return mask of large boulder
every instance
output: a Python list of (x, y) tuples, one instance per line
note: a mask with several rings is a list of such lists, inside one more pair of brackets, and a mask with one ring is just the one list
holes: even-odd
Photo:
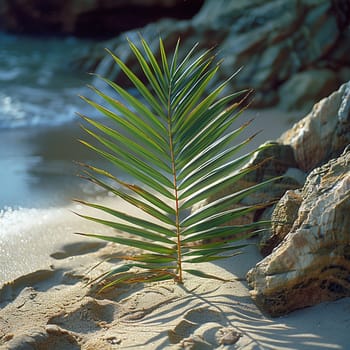
[(308, 172), (332, 158), (336, 157), (341, 154), (344, 149), (350, 142), (350, 81), (349, 81), (332, 94), (315, 105), (310, 113), (282, 135), (278, 141), (283, 144), (289, 145), (293, 148), (297, 166), (304, 171)]
[[(276, 222), (281, 223), (289, 218), (295, 220), (289, 232), (283, 232), (284, 239), (269, 255), (247, 273), (248, 284), (252, 287), (251, 296), (262, 309), (274, 317), (285, 314), (294, 310), (319, 303), (324, 301), (333, 300), (350, 295), (350, 215), (350, 150), (349, 148), (338, 158), (330, 161), (321, 167), (314, 169), (310, 174), (301, 192), (297, 192), (285, 200), (285, 206), (293, 211), (286, 216), (286, 210), (277, 209), (274, 218)], [(280, 235), (279, 225), (275, 225), (275, 235)], [(296, 197), (300, 199), (300, 206), (294, 202)], [(291, 205), (290, 200), (294, 201)]]
[[(198, 14), (189, 20), (162, 20), (148, 25), (141, 30), (142, 34), (155, 50), (157, 50), (158, 36), (161, 35), (167, 46), (172, 47), (178, 38), (181, 37), (181, 48), (184, 53), (196, 42), (200, 42), (200, 48), (204, 50), (216, 45), (219, 56), (224, 59), (219, 79), (225, 79), (240, 67), (245, 67), (232, 83), (232, 89), (253, 88), (257, 91), (254, 101), (255, 106), (262, 107), (277, 104), (281, 98), (281, 106), (290, 109), (307, 107), (334, 91), (335, 86), (347, 80), (349, 75), (343, 73), (349, 65), (347, 55), (350, 50), (349, 31), (350, 16), (344, 16), (346, 9), (339, 6), (336, 1), (322, 0), (315, 1), (305, 0), (271, 0), (267, 1), (257, 0), (242, 1), (206, 0)], [(76, 63), (80, 69), (97, 72), (119, 80), (118, 72), (111, 70), (111, 60), (105, 59), (105, 53), (102, 46), (110, 48), (123, 58), (133, 70), (138, 70), (136, 62), (125, 46), (125, 34), (83, 53)], [(299, 96), (296, 103), (286, 99), (286, 94)], [(136, 38), (139, 30), (126, 33), (131, 38)], [(296, 91), (300, 86), (304, 86), (303, 97)], [(294, 77), (298, 73), (297, 86)], [(280, 86), (284, 86), (284, 90), (279, 91)], [(319, 76), (324, 80), (320, 84)], [(292, 85), (293, 91), (289, 91)]]
[[(295, 167), (307, 174), (317, 166), (319, 166), (336, 157), (342, 153), (346, 146), (350, 144), (350, 81), (339, 88), (339, 89), (326, 98), (322, 100), (313, 107), (312, 112), (298, 122), (290, 129), (285, 132), (278, 140), (278, 144), (290, 147), (293, 151), (295, 162)], [(300, 204), (301, 198), (298, 191), (287, 191), (277, 204), (274, 213), (271, 209), (263, 214), (265, 219), (272, 220), (272, 230), (266, 230), (260, 236), (259, 248), (261, 253), (265, 256), (271, 253), (274, 248), (283, 240), (291, 228), (296, 218), (297, 213), (296, 211)], [(282, 220), (282, 224), (278, 222)]]

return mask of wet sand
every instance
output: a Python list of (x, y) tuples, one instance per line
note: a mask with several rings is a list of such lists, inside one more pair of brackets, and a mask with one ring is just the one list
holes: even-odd
[(77, 139), (81, 134), (77, 122), (58, 127), (41, 127), (35, 128), (0, 130), (0, 176), (2, 185), (0, 199), (0, 208), (9, 207), (15, 207), (38, 208), (42, 207), (66, 205), (72, 195), (80, 193), (80, 179), (76, 176), (77, 168), (74, 161), (85, 161), (96, 156), (91, 154), (78, 143)]

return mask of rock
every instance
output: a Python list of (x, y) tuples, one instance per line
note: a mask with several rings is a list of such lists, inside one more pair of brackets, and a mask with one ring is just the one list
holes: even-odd
[(304, 182), (304, 174), (298, 170), (296, 164), (291, 147), (287, 145), (282, 145), (276, 142), (269, 141), (262, 145), (262, 147), (268, 145), (268, 147), (258, 151), (246, 166), (251, 167), (258, 166), (256, 170), (252, 171), (242, 178), (235, 186), (235, 188), (231, 189), (231, 193), (240, 189), (260, 183), (278, 176), (285, 175), (282, 179), (269, 186), (246, 197), (241, 202), (241, 204), (250, 205), (260, 203), (268, 203), (280, 198), (284, 194), (286, 190), (300, 187)]
[[(278, 141), (293, 147), (296, 160), (296, 166), (307, 172), (311, 171), (315, 166), (320, 165), (328, 161), (330, 158), (337, 157), (349, 143), (350, 139), (350, 129), (349, 125), (350, 113), (349, 89), (350, 83), (347, 83), (336, 92), (322, 101), (314, 107), (313, 112), (297, 123), (280, 137)], [(265, 231), (260, 236), (259, 249), (263, 256), (270, 254), (275, 247), (280, 243), (291, 228), (295, 218), (296, 213), (301, 201), (299, 191), (287, 191), (285, 195), (277, 205), (273, 215), (272, 210), (263, 212), (262, 219), (276, 221), (276, 216), (284, 219), (281, 221), (289, 223), (283, 225), (273, 224), (272, 230)], [(304, 183), (301, 178), (298, 183)]]
[[(244, 67), (232, 82), (232, 89), (252, 88), (257, 92), (253, 102), (256, 107), (265, 107), (277, 104), (281, 95), (277, 91), (284, 84), (292, 84), (294, 75), (299, 74), (296, 79), (306, 90), (299, 97), (297, 108), (309, 106), (335, 89), (335, 85), (346, 81), (341, 72), (342, 68), (349, 66), (347, 55), (350, 50), (350, 42), (346, 33), (350, 23), (341, 16), (342, 9), (336, 8), (336, 2), (325, 0), (312, 1), (308, 0), (271, 0), (267, 1), (257, 0), (242, 1), (206, 0), (200, 11), (190, 20), (163, 20), (150, 24), (143, 28), (128, 32), (127, 36), (134, 39), (140, 31), (148, 42), (157, 50), (159, 32), (168, 47), (172, 49), (177, 39), (181, 37), (181, 52), (185, 52), (196, 42), (200, 42), (200, 49), (204, 50), (215, 46), (220, 58), (224, 59), (220, 72), (219, 80), (225, 79), (238, 69)], [(106, 65), (104, 47), (110, 48), (123, 58), (131, 68), (137, 72), (139, 68), (126, 46), (125, 46), (124, 34), (99, 46), (93, 47), (76, 60), (75, 65), (83, 70), (92, 70), (121, 82), (118, 72), (111, 73), (111, 61)], [(321, 72), (322, 81), (315, 84), (314, 71)], [(293, 85), (293, 94), (298, 94), (299, 86)], [(313, 93), (308, 89), (311, 81)], [(296, 107), (294, 101), (288, 104)], [(288, 85), (284, 89), (288, 91)]]
[[(271, 253), (247, 273), (248, 282), (252, 289), (251, 296), (262, 309), (273, 316), (279, 316), (300, 308), (313, 305), (325, 301), (333, 300), (350, 295), (350, 230), (350, 150), (349, 148), (338, 158), (330, 161), (321, 167), (314, 169), (310, 174), (301, 192), (302, 202), (297, 213), (285, 215), (284, 211), (277, 210), (275, 218), (280, 221), (288, 217), (297, 216), (292, 227), (283, 240)], [(275, 225), (276, 236), (279, 228)], [(295, 205), (296, 210), (299, 205)]]
[(183, 18), (191, 18), (199, 9), (204, 0), (194, 0), (187, 2), (180, 0), (120, 0), (116, 1), (104, 0), (92, 0), (86, 1), (76, 0), (66, 1), (48, 0), (43, 2), (35, 0), (0, 0), (0, 21), (2, 29), (17, 33), (36, 34), (58, 34), (93, 37), (109, 37), (134, 28), (138, 28), (164, 17)]
[(344, 0), (340, 1), (333, 1), (333, 8), (338, 24), (339, 28), (344, 29), (349, 25), (350, 21), (350, 1), (348, 0)]
[(242, 336), (242, 334), (238, 332), (232, 327), (225, 327), (227, 328), (222, 328), (217, 331), (216, 336), (218, 344), (223, 345), (232, 345), (236, 343)]
[[(335, 49), (331, 50), (327, 56), (327, 58), (332, 64), (332, 66), (337, 68), (338, 69), (345, 66), (345, 67), (349, 67), (349, 61), (348, 57), (349, 53), (350, 29), (349, 26), (342, 31), (337, 44), (334, 48)], [(341, 72), (339, 72), (339, 76), (341, 77)], [(348, 19), (349, 17), (350, 19), (350, 13), (349, 15)]]
[[(295, 189), (301, 187), (305, 180), (305, 174), (296, 167), (296, 163), (293, 155), (293, 151), (291, 147), (287, 145), (283, 145), (270, 141), (263, 145), (261, 150), (258, 151), (245, 167), (256, 167), (256, 169), (245, 175), (232, 186), (226, 188), (208, 199), (204, 202), (212, 202), (217, 199), (270, 179), (283, 175), (283, 178), (274, 182), (267, 186), (243, 198), (238, 204), (233, 206), (232, 208), (248, 205), (263, 204), (269, 206), (275, 201), (282, 197), (285, 192), (290, 189)], [(233, 220), (228, 224), (237, 225), (249, 224), (258, 219), (264, 209), (258, 210)]]
[(312, 101), (316, 101), (327, 96), (338, 88), (339, 84), (338, 78), (330, 69), (311, 69), (295, 74), (280, 87), (279, 92), (279, 99), (281, 107), (287, 110), (310, 110), (313, 105)]
[[(155, 48), (160, 34), (168, 47), (173, 46), (179, 36), (182, 40), (181, 51), (184, 52), (196, 42), (200, 42), (200, 48), (204, 50), (216, 46), (219, 57), (224, 59), (219, 80), (225, 79), (242, 66), (244, 68), (232, 83), (232, 89), (253, 88), (257, 93), (253, 103), (257, 107), (265, 107), (277, 104), (282, 95), (282, 106), (305, 109), (333, 90), (335, 82), (340, 84), (349, 79), (343, 75), (343, 67), (349, 67), (348, 54), (350, 50), (349, 5), (347, 1), (311, 0), (254, 0), (238, 1), (216, 0), (130, 0), (110, 1), (112, 0), (66, 1), (49, 0), (44, 2), (36, 0), (0, 0), (0, 25), (2, 29), (18, 33), (69, 35), (91, 37), (114, 38), (109, 41), (97, 44), (91, 44), (91, 49), (80, 52), (73, 65), (83, 71), (96, 72), (125, 83), (111, 67), (111, 60), (105, 59), (106, 54), (103, 48), (107, 46), (123, 58), (134, 71), (138, 72), (138, 66), (125, 45), (125, 35), (137, 39), (139, 31)], [(316, 85), (312, 74), (315, 70), (322, 72)], [(306, 87), (301, 93), (297, 93), (300, 86)], [(287, 93), (292, 85), (294, 94)], [(278, 93), (280, 86), (284, 87), (283, 93)], [(298, 96), (296, 100), (290, 100), (293, 95)]]
[(298, 214), (298, 210), (301, 204), (302, 200), (301, 194), (299, 190), (288, 190), (284, 195), (279, 201), (275, 207), (270, 218), (272, 222), (271, 230), (261, 236), (260, 237), (259, 249), (261, 253), (265, 256), (269, 255), (272, 251), (286, 236), (291, 230), (296, 219)]
[(278, 141), (293, 148), (297, 166), (304, 171), (308, 172), (314, 168), (339, 155), (350, 142), (350, 81), (341, 86), (338, 91), (334, 92), (328, 97), (322, 100), (314, 106), (310, 114), (309, 114), (281, 136)]

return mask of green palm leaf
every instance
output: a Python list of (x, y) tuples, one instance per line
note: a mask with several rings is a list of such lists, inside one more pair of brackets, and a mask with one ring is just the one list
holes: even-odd
[[(146, 202), (141, 200), (138, 198), (127, 193), (117, 189), (102, 181), (98, 179), (92, 174), (88, 174), (88, 180), (92, 182), (124, 200), (134, 206), (146, 213), (161, 221), (166, 224), (172, 225), (173, 222), (166, 213), (164, 213), (158, 209), (150, 205)], [(130, 186), (134, 186), (131, 183)]]
[[(240, 207), (239, 202), (245, 197), (270, 184), (274, 179), (232, 193), (189, 213), (190, 207), (234, 184), (256, 167), (242, 167), (252, 156), (254, 151), (234, 159), (235, 154), (248, 144), (255, 135), (237, 144), (232, 142), (250, 125), (251, 121), (231, 131), (230, 127), (246, 108), (243, 102), (249, 94), (249, 90), (223, 95), (234, 75), (208, 92), (220, 67), (211, 51), (197, 53), (197, 44), (180, 60), (180, 42), (179, 40), (169, 61), (163, 41), (159, 39), (159, 57), (141, 36), (139, 46), (128, 40), (129, 46), (143, 73), (143, 78), (138, 77), (116, 54), (108, 51), (121, 71), (138, 91), (141, 97), (134, 96), (121, 86), (106, 78), (98, 76), (116, 95), (111, 96), (93, 87), (91, 89), (104, 102), (98, 103), (86, 97), (82, 98), (108, 119), (108, 124), (82, 115), (83, 129), (94, 141), (81, 140), (82, 144), (94, 151), (116, 168), (115, 173), (89, 165), (83, 165), (83, 176), (147, 214), (145, 218), (133, 215), (104, 205), (78, 200), (82, 204), (107, 215), (108, 219), (91, 215), (77, 214), (84, 218), (116, 230), (115, 235), (103, 235), (95, 233), (78, 233), (83, 235), (124, 245), (141, 250), (140, 254), (119, 256), (125, 263), (103, 274), (93, 281), (106, 281), (103, 288), (111, 287), (121, 283), (130, 283), (159, 281), (171, 278), (181, 283), (183, 279), (183, 271), (196, 276), (207, 278), (218, 278), (195, 269), (187, 269), (186, 264), (214, 261), (238, 254), (238, 250), (248, 244), (233, 244), (265, 229), (269, 223), (263, 222), (240, 225), (222, 226), (229, 222), (263, 207), (265, 203)], [(127, 173), (131, 179), (137, 180), (140, 184), (120, 180), (118, 173), (119, 169)]]
[(121, 237), (109, 236), (94, 234), (80, 233), (76, 233), (83, 236), (84, 236), (97, 238), (103, 240), (133, 247), (153, 252), (167, 254), (173, 254), (175, 251), (176, 253), (175, 249), (168, 248), (159, 244), (155, 244), (150, 242), (134, 239)]

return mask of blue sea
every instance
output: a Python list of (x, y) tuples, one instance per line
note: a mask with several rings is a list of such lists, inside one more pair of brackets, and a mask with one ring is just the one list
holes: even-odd
[(93, 157), (81, 148), (77, 140), (80, 135), (78, 112), (91, 115), (91, 108), (77, 96), (89, 93), (86, 84), (91, 82), (90, 74), (75, 69), (72, 63), (82, 50), (86, 49), (94, 42), (73, 38), (19, 36), (0, 33), (0, 210), (6, 208), (38, 208), (63, 205), (71, 201), (72, 197), (86, 191), (76, 175), (77, 171), (73, 161), (83, 161)]

